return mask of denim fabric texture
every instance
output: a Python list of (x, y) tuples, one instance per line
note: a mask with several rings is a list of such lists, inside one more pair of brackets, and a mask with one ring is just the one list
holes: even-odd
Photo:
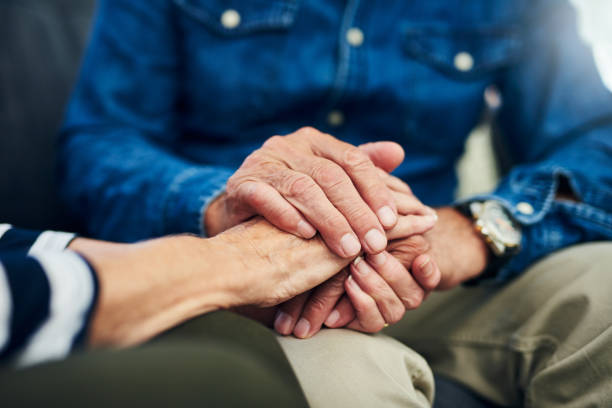
[[(406, 160), (394, 173), (406, 181), (426, 204), (435, 206), (453, 204), (456, 183), (455, 166), (470, 130), (478, 123), (485, 105), (482, 93), (493, 84), (504, 99), (497, 118), (515, 166), (491, 194), (480, 197), (500, 200), (524, 227), (523, 250), (498, 274), (499, 281), (511, 278), (536, 260), (553, 251), (578, 242), (612, 238), (612, 94), (604, 86), (595, 67), (591, 51), (578, 37), (575, 10), (564, 0), (446, 0), (381, 2), (350, 0), (345, 2), (321, 0), (100, 0), (92, 38), (62, 132), (62, 196), (87, 224), (90, 235), (125, 242), (177, 232), (202, 233), (202, 212), (246, 156), (275, 134), (288, 134), (307, 124), (354, 144), (393, 139), (405, 148)], [(554, 200), (560, 178), (566, 177), (580, 203), (571, 203)], [(347, 40), (347, 31), (356, 27), (364, 34), (361, 45)], [(344, 121), (333, 126), (327, 119), (331, 111), (343, 112)], [(236, 10), (240, 20), (224, 24), (226, 10)], [(524, 202), (532, 205), (533, 213), (526, 214)]]

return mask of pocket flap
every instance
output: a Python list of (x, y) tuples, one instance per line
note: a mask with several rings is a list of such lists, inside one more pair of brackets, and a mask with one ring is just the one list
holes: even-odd
[(424, 61), (447, 74), (465, 79), (509, 65), (520, 56), (521, 44), (520, 38), (516, 30), (493, 28), (456, 28), (440, 26), (429, 26), (427, 27), (412, 27), (405, 30), (405, 50), (413, 58)]
[(204, 24), (217, 33), (227, 35), (238, 35), (256, 31), (283, 29), (293, 25), (298, 9), (298, 0), (173, 0), (177, 5), (187, 13)]

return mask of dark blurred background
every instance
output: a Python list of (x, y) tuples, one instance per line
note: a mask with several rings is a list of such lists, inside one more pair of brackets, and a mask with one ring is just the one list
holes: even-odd
[(53, 228), (73, 230), (77, 228), (62, 211), (56, 194), (55, 167), (55, 147), (57, 131), (62, 121), (63, 111), (78, 71), (81, 55), (86, 43), (95, 0), (0, 0), (0, 221), (27, 227)]

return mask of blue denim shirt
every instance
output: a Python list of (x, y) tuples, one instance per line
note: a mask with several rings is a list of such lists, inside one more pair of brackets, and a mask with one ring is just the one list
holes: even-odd
[[(512, 277), (541, 256), (574, 243), (612, 238), (612, 94), (604, 86), (596, 70), (590, 50), (578, 39), (575, 11), (563, 0), (444, 0), (379, 2), (359, 0), (101, 0), (91, 42), (66, 118), (61, 149), (63, 195), (74, 212), (80, 215), (94, 236), (126, 242), (176, 232), (202, 232), (202, 210), (224, 187), (226, 181), (247, 155), (273, 135), (289, 133), (307, 124), (354, 144), (378, 140), (395, 140), (406, 149), (406, 160), (395, 173), (411, 185), (415, 193), (428, 205), (452, 204), (456, 185), (455, 162), (463, 152), (465, 139), (484, 111), (483, 90), (495, 84), (504, 99), (497, 119), (516, 165), (487, 198), (499, 199), (524, 227), (523, 250), (498, 274), (500, 280)], [(560, 177), (566, 177), (580, 202), (576, 204), (554, 200)]]

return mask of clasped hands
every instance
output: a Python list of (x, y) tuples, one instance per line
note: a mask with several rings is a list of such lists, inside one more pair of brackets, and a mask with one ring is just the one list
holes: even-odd
[(350, 265), (319, 286), (265, 312), (242, 309), (243, 313), (267, 322), (273, 316), (275, 328), (280, 334), (306, 338), (318, 332), (323, 325), (332, 328), (344, 327), (365, 332), (373, 333), (400, 320), (406, 311), (418, 307), (432, 290), (452, 287), (480, 273), (486, 265), (487, 251), (483, 242), (473, 229), (470, 220), (451, 208), (440, 208), (437, 212), (421, 203), (405, 183), (389, 174), (403, 161), (404, 153), (400, 146), (391, 142), (377, 142), (355, 147), (311, 128), (303, 128), (290, 135), (272, 137), (248, 157), (228, 182), (226, 191), (211, 204), (204, 216), (205, 228), (211, 237), (257, 215), (284, 231), (306, 239), (314, 237), (318, 232), (331, 251), (340, 257), (354, 259)]

